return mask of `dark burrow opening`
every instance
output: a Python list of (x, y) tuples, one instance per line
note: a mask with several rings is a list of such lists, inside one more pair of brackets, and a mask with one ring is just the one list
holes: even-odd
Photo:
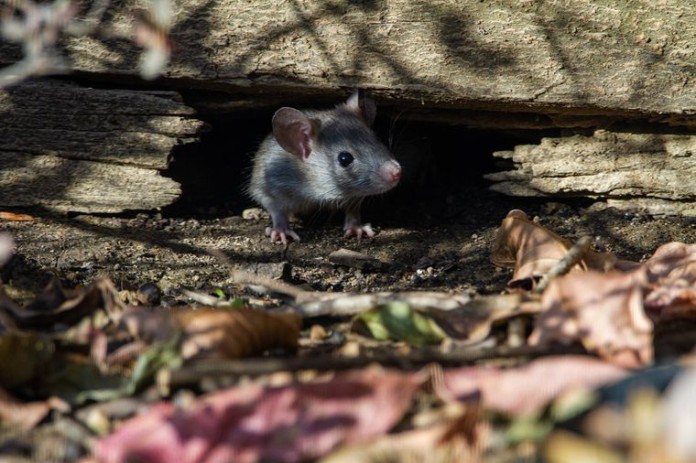
[[(461, 219), (460, 215), (492, 213), (498, 221), (502, 211), (516, 206), (520, 198), (508, 198), (489, 190), (490, 182), (483, 178), (486, 173), (510, 169), (511, 163), (493, 157), (493, 152), (512, 149), (518, 144), (538, 144), (543, 137), (560, 135), (560, 130), (472, 129), (463, 125), (424, 121), (417, 112), (406, 113), (395, 108), (379, 106), (374, 129), (381, 140), (388, 146), (402, 165), (403, 177), (398, 187), (384, 195), (368, 198), (363, 207), (365, 221), (379, 216), (379, 223), (405, 226), (437, 224)], [(271, 119), (276, 107), (263, 107), (259, 109), (200, 115), (209, 125), (210, 130), (202, 135), (201, 142), (183, 146), (174, 153), (171, 166), (165, 174), (182, 184), (182, 195), (178, 201), (162, 211), (165, 216), (210, 218), (240, 215), (244, 209), (256, 206), (245, 194), (253, 156), (261, 141), (271, 130)], [(310, 221), (321, 223), (327, 219), (326, 212), (312, 215)], [(310, 102), (306, 107), (315, 108), (332, 107)]]

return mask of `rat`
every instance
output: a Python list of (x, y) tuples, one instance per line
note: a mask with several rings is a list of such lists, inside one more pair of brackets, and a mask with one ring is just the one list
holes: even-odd
[(253, 169), (247, 193), (270, 213), (273, 225), (265, 230), (272, 242), (279, 241), (286, 245), (289, 239), (300, 241), (300, 237), (290, 228), (288, 215), (326, 206), (345, 209), (345, 237), (355, 236), (359, 240), (364, 237), (372, 238), (375, 233), (369, 224), (362, 224), (360, 214), (361, 203), (365, 197), (384, 193), (397, 185), (401, 176), (401, 167), (384, 144), (380, 142), (370, 127), (376, 116), (375, 102), (355, 91), (346, 102), (328, 110), (300, 110), (289, 107), (278, 108), (272, 119), (272, 132), (264, 139), (254, 157)]

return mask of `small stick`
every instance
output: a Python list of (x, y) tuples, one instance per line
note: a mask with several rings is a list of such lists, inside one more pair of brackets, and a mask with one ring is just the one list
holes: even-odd
[(207, 252), (229, 268), (231, 277), (237, 284), (262, 286), (271, 291), (285, 295), (296, 299), (299, 297), (314, 293), (315, 292), (302, 290), (294, 286), (268, 277), (247, 272), (235, 269), (232, 264), (222, 251), (215, 249), (211, 249)]
[(349, 357), (322, 356), (316, 357), (260, 358), (252, 358), (245, 360), (201, 360), (177, 370), (170, 370), (167, 375), (168, 385), (173, 388), (194, 384), (206, 377), (239, 376), (259, 376), (282, 372), (297, 372), (311, 370), (324, 372), (331, 371), (339, 371), (365, 367), (372, 364), (378, 364), (388, 367), (394, 367), (404, 370), (417, 370), (428, 364), (436, 363), (446, 367), (455, 367), (473, 364), (485, 360), (504, 358), (534, 358), (548, 355), (573, 353), (580, 354), (585, 352), (582, 347), (573, 345), (547, 348), (525, 346), (514, 348), (503, 346), (481, 350), (473, 350), (469, 349), (447, 353), (436, 351), (415, 351), (408, 354), (380, 354), (371, 356)]
[(568, 251), (564, 257), (556, 263), (556, 264), (547, 274), (543, 276), (539, 283), (534, 289), (534, 293), (542, 293), (553, 279), (567, 273), (576, 265), (583, 260), (590, 248), (592, 239), (588, 236), (584, 236), (579, 239)]

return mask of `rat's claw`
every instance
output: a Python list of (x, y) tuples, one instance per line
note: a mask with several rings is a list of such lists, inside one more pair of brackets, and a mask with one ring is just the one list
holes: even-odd
[(291, 228), (274, 228), (268, 227), (265, 231), (266, 236), (270, 236), (271, 242), (279, 241), (286, 246), (288, 242), (288, 237), (297, 242), (300, 242), (300, 238)]
[(374, 232), (369, 224), (361, 225), (346, 228), (344, 236), (347, 238), (350, 237), (355, 236), (359, 242), (363, 237), (369, 238), (373, 238), (375, 236), (375, 232)]

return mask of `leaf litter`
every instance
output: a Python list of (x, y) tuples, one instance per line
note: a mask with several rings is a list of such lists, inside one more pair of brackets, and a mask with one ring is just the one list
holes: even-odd
[[(479, 296), (422, 291), (358, 293), (314, 291), (238, 271), (231, 272), (236, 285), (266, 289), (278, 308), (254, 308), (251, 296), (224, 300), (202, 294), (200, 299), (216, 303), (186, 307), (142, 306), (160, 299), (127, 295), (106, 278), (70, 291), (54, 280), (32, 301), (18, 304), (4, 290), (0, 297), (0, 418), (4, 427), (30, 430), (56, 419), (75, 419), (94, 433), (82, 446), (89, 451), (85, 461), (219, 462), (226, 461), (379, 461), (386, 456), (393, 461), (481, 461), (506, 452), (554, 461), (573, 461), (591, 454), (605, 456), (607, 461), (634, 461), (646, 447), (663, 461), (694, 461), (695, 453), (684, 433), (696, 427), (688, 417), (692, 371), (685, 368), (664, 400), (649, 388), (630, 392), (624, 409), (602, 403), (596, 391), (655, 363), (655, 330), (665, 322), (693, 321), (696, 310), (696, 245), (668, 242), (641, 264), (589, 249), (589, 240), (576, 245), (528, 218), (524, 212), (514, 209), (503, 220), (492, 245), (491, 262), (514, 270), (506, 294)], [(342, 251), (331, 259), (369, 272), (370, 256)], [(614, 440), (602, 437), (611, 425), (583, 427), (565, 424), (582, 415), (586, 423), (601, 423), (593, 416), (614, 417)], [(13, 239), (5, 233), (0, 240), (0, 265), (14, 253)], [(522, 347), (509, 347), (513, 322), (527, 338)], [(639, 416), (644, 427), (639, 431), (626, 424)], [(135, 399), (124, 411), (118, 404)]]

